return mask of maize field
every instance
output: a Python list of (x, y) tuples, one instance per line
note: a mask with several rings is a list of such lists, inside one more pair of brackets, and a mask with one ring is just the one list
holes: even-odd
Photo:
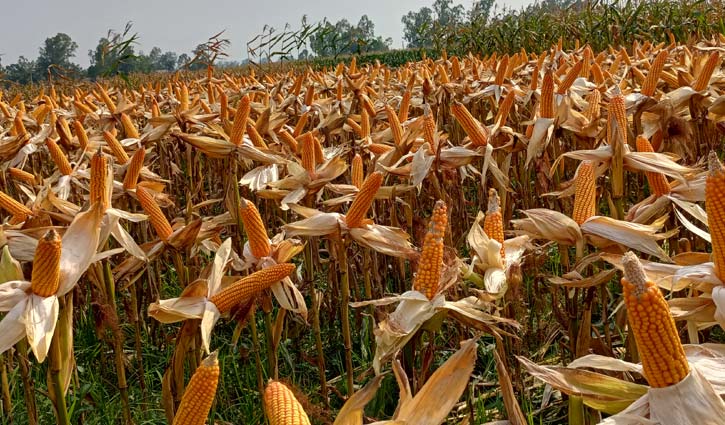
[(561, 39), (545, 51), (427, 56), (393, 68), (377, 61), (358, 65), (356, 59), (327, 66), (187, 72), (85, 82), (59, 81), (35, 91), (0, 91), (0, 416), (2, 424), (423, 424), (609, 424), (725, 424), (725, 144), (725, 36), (680, 43), (672, 36), (668, 43), (641, 42), (598, 50), (584, 42), (566, 50)]

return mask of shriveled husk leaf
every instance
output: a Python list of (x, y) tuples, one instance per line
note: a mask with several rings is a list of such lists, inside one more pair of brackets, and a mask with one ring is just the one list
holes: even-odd
[(248, 172), (240, 179), (239, 183), (240, 185), (249, 187), (253, 192), (264, 188), (269, 184), (279, 180), (279, 166), (275, 163), (270, 165), (258, 167)]
[(548, 118), (538, 118), (535, 122), (531, 139), (528, 142), (525, 166), (529, 167), (531, 160), (537, 157), (541, 154), (548, 144), (554, 129), (554, 119)]
[(383, 254), (391, 256), (412, 259), (417, 257), (418, 253), (409, 241), (409, 235), (401, 229), (381, 225), (373, 224), (350, 229), (348, 230), (352, 238), (360, 244)]
[(494, 356), (496, 363), (496, 368), (497, 372), (503, 399), (509, 421), (513, 425), (528, 425), (528, 424), (519, 404), (518, 404), (506, 363), (504, 360), (505, 351), (502, 338), (496, 338), (496, 350), (494, 350)]
[(589, 236), (593, 235), (603, 239), (615, 242), (651, 255), (656, 256), (666, 262), (672, 262), (669, 256), (657, 245), (656, 241), (668, 238), (677, 232), (677, 229), (664, 233), (657, 233), (666, 220), (666, 216), (651, 225), (645, 225), (618, 220), (609, 217), (597, 216), (593, 216), (586, 220), (581, 226), (581, 231)]
[(41, 297), (32, 293), (27, 299), (26, 307), (18, 320), (25, 326), (25, 333), (28, 340), (28, 343), (38, 362), (42, 363), (47, 356), (53, 335), (55, 331), (59, 310), (59, 304), (57, 296)]
[[(29, 301), (29, 297), (23, 296), (14, 304), (0, 321), (0, 353), (3, 353), (12, 347), (26, 336), (26, 325), (21, 321), (26, 311)], [(28, 290), (31, 284), (28, 282)]]
[(348, 399), (340, 410), (333, 424), (334, 425), (363, 425), (363, 408), (374, 398), (376, 393), (380, 386), (385, 375), (377, 375), (361, 389), (357, 391)]
[(528, 217), (525, 219), (511, 220), (512, 225), (522, 233), (527, 235), (533, 239), (542, 239), (555, 241), (564, 245), (575, 246), (583, 237), (580, 229), (576, 222), (569, 217), (559, 212), (547, 209), (540, 208), (525, 210), (522, 212)]
[(712, 290), (712, 299), (716, 307), (716, 310), (714, 314), (714, 319), (717, 321), (721, 328), (725, 329), (725, 286), (719, 285), (721, 286), (715, 286)]
[(70, 291), (90, 265), (99, 245), (101, 222), (104, 216), (100, 213), (100, 204), (95, 204), (86, 212), (79, 213), (64, 234), (62, 238), (62, 246), (60, 262), (60, 277), (58, 295), (62, 296)]
[(284, 225), (281, 229), (289, 236), (321, 236), (331, 234), (339, 231), (341, 227), (341, 215), (338, 213), (318, 213), (302, 220)]
[(570, 368), (551, 366), (541, 366), (523, 357), (517, 356), (517, 358), (529, 373), (560, 391), (572, 396), (581, 397), (586, 405), (610, 414), (618, 413), (648, 392), (646, 386), (628, 382), (594, 372)]

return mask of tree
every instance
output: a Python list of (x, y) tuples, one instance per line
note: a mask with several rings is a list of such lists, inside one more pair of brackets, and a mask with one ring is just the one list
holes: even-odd
[(354, 27), (348, 20), (343, 19), (333, 24), (325, 19), (321, 25), (319, 30), (314, 33), (310, 41), (310, 47), (317, 56), (328, 57), (336, 57), (342, 54), (357, 54), (374, 51), (383, 51), (388, 50), (393, 41), (390, 38), (383, 40), (381, 36), (375, 36), (374, 29), (374, 24), (367, 15), (363, 15)]
[(474, 2), (471, 9), (469, 13), (469, 21), (477, 21), (483, 23), (487, 22), (492, 8), (495, 0), (479, 0)]
[(433, 16), (433, 10), (427, 7), (423, 7), (416, 12), (410, 11), (401, 19), (404, 26), (404, 39), (408, 47), (415, 48), (428, 47), (432, 45), (434, 19)]
[(40, 77), (53, 73), (79, 72), (80, 68), (77, 64), (71, 63), (70, 59), (75, 56), (78, 45), (66, 33), (59, 33), (54, 36), (46, 39), (43, 46), (39, 50), (39, 56), (36, 62), (37, 75)]
[(173, 71), (176, 69), (177, 61), (177, 54), (171, 51), (167, 51), (162, 54), (158, 59), (155, 69), (165, 71)]
[(36, 68), (36, 63), (27, 59), (23, 56), (20, 56), (17, 63), (9, 65), (5, 68), (5, 77), (7, 80), (16, 82), (22, 84), (26, 84), (33, 81)]

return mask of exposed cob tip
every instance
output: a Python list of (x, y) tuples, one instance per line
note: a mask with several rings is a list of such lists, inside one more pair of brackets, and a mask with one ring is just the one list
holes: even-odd
[(240, 198), (239, 211), (248, 238), (250, 249), (253, 255), (258, 258), (269, 257), (271, 250), (271, 246), (268, 238), (267, 231), (256, 206), (250, 201), (244, 198)]
[(218, 384), (220, 372), (217, 356), (217, 352), (215, 351), (202, 361), (201, 365), (197, 368), (189, 382), (183, 395), (182, 400), (174, 417), (173, 425), (204, 425), (206, 421), (215, 396)]
[(172, 234), (173, 230), (169, 222), (163, 213), (152, 193), (141, 185), (136, 186), (136, 192), (137, 198), (143, 209), (148, 216), (152, 226), (161, 240), (166, 242)]
[(575, 188), (574, 207), (572, 218), (577, 224), (581, 225), (588, 219), (596, 214), (596, 188), (595, 167), (592, 161), (586, 160), (581, 162), (576, 174)]
[(281, 264), (277, 264), (255, 272), (250, 275), (239, 280), (211, 297), (209, 301), (213, 303), (222, 314), (229, 311), (236, 305), (242, 301), (271, 286), (277, 282), (289, 276), (295, 270), (296, 266), (291, 263), (285, 263)]
[(624, 276), (635, 290), (636, 295), (640, 295), (646, 291), (647, 279), (646, 275), (638, 257), (631, 251), (627, 251), (622, 258), (622, 264), (624, 271)]
[(264, 405), (271, 425), (309, 425), (310, 421), (302, 406), (289, 388), (279, 381), (270, 381), (267, 386), (264, 393)]
[(679, 335), (667, 303), (657, 285), (652, 281), (648, 279), (638, 258), (633, 252), (629, 251), (622, 258), (622, 264), (624, 271), (624, 276), (621, 280), (630, 328), (636, 340), (642, 363), (644, 375), (651, 386), (657, 388), (671, 386), (683, 380), (689, 372), (689, 367)]
[(56, 294), (59, 286), (60, 270), (60, 262), (62, 241), (59, 235), (54, 229), (50, 229), (39, 241), (35, 251), (31, 276), (31, 289), (34, 294), (43, 297), (47, 297)]
[(432, 299), (438, 291), (443, 261), (443, 253), (445, 232), (447, 225), (447, 207), (445, 201), (439, 200), (435, 204), (429, 224), (429, 229), (425, 236), (421, 257), (417, 272), (414, 279), (413, 288), (417, 291), (425, 294), (428, 299)]
[(715, 151), (711, 150), (708, 155), (708, 164), (709, 176), (717, 178), (718, 177), (722, 177), (725, 172), (725, 170), (717, 155)]

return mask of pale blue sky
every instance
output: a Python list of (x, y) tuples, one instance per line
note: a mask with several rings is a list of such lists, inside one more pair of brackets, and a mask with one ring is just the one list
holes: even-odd
[[(401, 47), (403, 34), (401, 18), (408, 11), (431, 5), (434, 1), (398, 0), (313, 0), (309, 1), (289, 0), (217, 0), (213, 1), (185, 0), (65, 0), (3, 1), (1, 7), (3, 18), (0, 27), (0, 59), (3, 65), (14, 63), (21, 54), (30, 59), (35, 59), (45, 39), (59, 32), (67, 33), (79, 46), (74, 62), (86, 67), (89, 63), (88, 50), (95, 48), (99, 39), (107, 34), (109, 27), (121, 31), (128, 20), (134, 22), (133, 30), (139, 34), (141, 44), (135, 48), (146, 53), (155, 45), (164, 51), (171, 50), (178, 54), (191, 51), (195, 46), (221, 30), (226, 29), (225, 36), (233, 42), (228, 51), (232, 60), (246, 59), (246, 42), (261, 32), (265, 23), (281, 29), (287, 21), (296, 27), (302, 15), (307, 14), (311, 23), (326, 17), (333, 22), (345, 18), (355, 24), (364, 13), (374, 22), (377, 35), (394, 38), (394, 47)], [(527, 0), (516, 0), (498, 3), (517, 8), (531, 2)], [(454, 0), (454, 4), (463, 4), (468, 10), (473, 0)]]

